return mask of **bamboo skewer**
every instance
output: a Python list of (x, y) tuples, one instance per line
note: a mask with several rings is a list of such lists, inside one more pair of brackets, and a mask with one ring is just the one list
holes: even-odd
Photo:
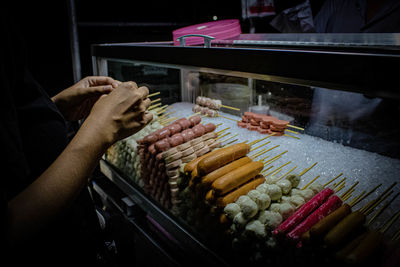
[(392, 239), (393, 243), (394, 242), (398, 241), (400, 237), (400, 227), (393, 236)]
[(253, 155), (250, 155), (250, 157), (252, 157), (254, 159), (261, 155), (265, 153), (266, 149), (263, 149)]
[(296, 166), (294, 167), (280, 177), (279, 176), (278, 182), (280, 180), (289, 174), (298, 167)]
[(160, 92), (154, 92), (156, 93), (149, 94), (147, 97), (149, 98), (160, 94)]
[(151, 110), (155, 109), (157, 107), (161, 106), (161, 103), (159, 103), (149, 106), (148, 110), (150, 111)]
[(188, 119), (194, 116), (201, 114), (201, 112), (196, 112), (198, 113), (195, 113), (189, 116)]
[(380, 232), (383, 234), (388, 230), (393, 223), (397, 220), (400, 215), (400, 210), (394, 214), (384, 225), (379, 231)]
[(300, 178), (302, 176), (314, 167), (318, 162), (315, 162), (313, 165), (308, 168), (305, 169), (299, 174)]
[(265, 164), (269, 163), (269, 162), (278, 157), (280, 157), (284, 154), (288, 152), (288, 150), (285, 151), (277, 155), (269, 160), (263, 163)]
[(169, 115), (171, 115), (175, 113), (175, 111), (171, 111), (173, 112), (166, 113), (158, 117), (158, 120), (162, 120), (164, 118)]
[(170, 118), (165, 120), (159, 123), (162, 125), (165, 125), (179, 118), (177, 117), (172, 117)]
[(221, 143), (225, 142), (237, 136), (239, 134), (236, 134), (226, 139), (221, 141)]
[(216, 124), (216, 127), (218, 127), (224, 123), (218, 123), (220, 124)]
[(362, 209), (359, 210), (362, 212), (364, 212), (372, 206), (388, 193), (397, 183), (398, 182), (394, 182), (392, 185), (379, 195), (376, 199), (372, 200), (365, 205)]
[(215, 132), (219, 135), (225, 131), (231, 128), (229, 127), (226, 128), (221, 130), (217, 132)]
[(350, 193), (343, 198), (342, 197), (342, 201), (346, 201), (351, 197), (352, 193)]
[[(280, 146), (281, 145), (277, 145), (273, 147), (265, 151), (267, 152), (272, 150)], [(263, 161), (271, 155), (269, 155), (267, 156), (260, 160)]]
[(173, 107), (166, 105), (165, 105), (162, 107), (154, 109), (156, 110), (156, 114), (158, 115), (163, 113), (167, 111), (169, 109)]
[(321, 176), (319, 175), (314, 178), (301, 189), (302, 190), (304, 190), (308, 188), (308, 186), (309, 186), (316, 180)]
[(363, 197), (366, 192), (367, 191), (364, 191), (362, 192), (352, 200), (349, 202), (350, 207), (352, 207), (356, 204), (357, 204), (359, 199), (364, 199), (364, 197)]
[(340, 191), (345, 187), (345, 182), (339, 186), (335, 191), (336, 194)]
[(285, 134), (283, 135), (289, 137), (300, 140), (300, 138), (298, 137), (287, 134)]
[(373, 204), (366, 209), (364, 213), (367, 215), (368, 215), (383, 201), (388, 197), (394, 192), (392, 189), (391, 191), (384, 195), (380, 198)]
[[(265, 173), (266, 172), (274, 167), (272, 164), (271, 166), (261, 172), (261, 173)], [(265, 175), (264, 174), (264, 176), (265, 176)]]
[(344, 198), (347, 194), (351, 192), (351, 189), (352, 191), (355, 187), (356, 186), (358, 185), (359, 181), (356, 181), (353, 185), (340, 196), (340, 198)]
[(237, 139), (235, 139), (231, 141), (224, 145), (224, 147), (229, 145), (239, 140)]
[[(167, 107), (169, 106), (168, 104), (163, 106), (162, 106), (154, 109), (154, 112), (155, 110), (156, 114), (160, 114), (164, 112), (168, 109), (172, 107)], [(156, 103), (154, 106), (157, 105)], [(157, 103), (160, 104), (162, 103)]]
[(347, 178), (345, 177), (337, 183), (333, 185), (333, 189), (335, 189), (342, 185), (344, 182), (345, 184), (345, 182)]
[(353, 205), (351, 206), (355, 206), (356, 205), (371, 194), (378, 188), (383, 184), (380, 184), (378, 185), (372, 189), (365, 195), (356, 200), (355, 201)]
[(292, 128), (304, 131), (304, 128), (302, 128), (297, 126), (289, 125), (290, 124), (286, 125), (291, 128)]
[(285, 131), (296, 134), (301, 134), (298, 132), (286, 129)]
[(220, 117), (230, 120), (237, 122), (237, 120), (224, 116), (218, 114), (217, 116)]
[(264, 162), (264, 166), (266, 166), (277, 160), (281, 158), (281, 156), (278, 156), (274, 158), (269, 161), (268, 163)]
[(347, 194), (342, 194), (345, 196), (342, 197), (342, 201), (346, 201), (349, 197), (350, 198), (353, 193), (354, 193), (355, 189), (354, 188), (350, 190)]
[(274, 134), (271, 134), (267, 136), (260, 139), (258, 139), (254, 141), (253, 141), (250, 143), (248, 144), (252, 146), (253, 145), (264, 140), (273, 135)]
[(289, 161), (287, 162), (274, 170), (268, 173), (264, 174), (264, 176), (267, 176), (275, 174), (279, 172), (282, 168), (291, 163), (293, 162)]
[(400, 193), (398, 193), (390, 200), (385, 202), (383, 206), (374, 214), (368, 222), (368, 225), (371, 225), (373, 222), (383, 211), (385, 209), (400, 195)]
[(240, 109), (238, 108), (233, 107), (225, 105), (220, 105), (221, 107), (233, 110), (240, 111)]
[(338, 178), (344, 174), (342, 173), (341, 173), (335, 177), (323, 185), (323, 187), (325, 187), (334, 181)]
[(161, 98), (157, 98), (157, 99), (151, 101), (151, 103), (153, 103), (161, 101)]
[(231, 132), (229, 132), (224, 134), (223, 134), (219, 136), (216, 138), (214, 139), (217, 140), (231, 134)]
[(256, 147), (251, 149), (250, 152), (251, 152), (258, 149), (258, 148), (262, 148), (261, 147), (266, 145), (272, 142), (270, 141), (269, 141), (265, 143)]
[(264, 175), (265, 176), (276, 174), (285, 166), (291, 163), (291, 161), (288, 162), (282, 165), (273, 171)]

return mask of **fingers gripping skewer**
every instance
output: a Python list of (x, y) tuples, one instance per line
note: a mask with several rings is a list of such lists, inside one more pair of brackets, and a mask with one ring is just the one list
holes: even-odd
[(154, 92), (156, 93), (149, 94), (147, 97), (149, 98), (160, 94), (160, 92)]

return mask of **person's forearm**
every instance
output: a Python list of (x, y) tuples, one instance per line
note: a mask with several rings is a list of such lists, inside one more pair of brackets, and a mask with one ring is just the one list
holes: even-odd
[(91, 173), (109, 144), (103, 142), (99, 135), (86, 127), (84, 122), (84, 124), (70, 143), (50, 167), (26, 189), (8, 203), (8, 224), (7, 233), (10, 244), (17, 243), (21, 241), (25, 238), (37, 232), (67, 207), (71, 204), (74, 199), (86, 183)]

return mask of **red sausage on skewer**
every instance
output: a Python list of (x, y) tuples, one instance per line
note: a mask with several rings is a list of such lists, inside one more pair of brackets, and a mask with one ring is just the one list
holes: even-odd
[(329, 188), (326, 188), (317, 194), (310, 200), (306, 203), (299, 209), (276, 228), (273, 232), (274, 235), (278, 235), (287, 233), (296, 227), (297, 224), (299, 223), (312, 212), (329, 198), (334, 192), (335, 191)]
[(303, 233), (307, 232), (310, 228), (342, 205), (342, 201), (338, 196), (334, 195), (331, 195), (328, 200), (324, 203), (309, 216), (299, 224), (290, 232), (286, 235), (289, 239), (294, 241), (298, 241)]

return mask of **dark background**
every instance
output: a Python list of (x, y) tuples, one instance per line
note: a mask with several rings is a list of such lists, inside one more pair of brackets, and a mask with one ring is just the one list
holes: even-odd
[[(92, 75), (90, 49), (90, 45), (96, 43), (132, 42), (147, 41), (168, 41), (172, 39), (172, 31), (181, 27), (214, 20), (212, 16), (217, 16), (218, 20), (235, 18), (240, 19), (243, 33), (249, 33), (249, 21), (242, 21), (241, 0), (168, 1), (131, 1), (115, 0), (111, 1), (99, 0), (75, 0), (80, 48), (80, 57), (82, 68), (82, 77)], [(11, 5), (14, 18), (25, 40), (30, 68), (34, 76), (51, 96), (73, 84), (73, 75), (71, 53), (68, 5), (69, 0), (58, 0), (56, 1), (14, 1)], [(257, 32), (276, 32), (268, 23), (273, 18), (254, 19), (253, 23)], [(275, 0), (275, 5), (277, 13), (284, 9), (302, 2), (305, 0)], [(313, 0), (317, 9), (324, 0)]]

